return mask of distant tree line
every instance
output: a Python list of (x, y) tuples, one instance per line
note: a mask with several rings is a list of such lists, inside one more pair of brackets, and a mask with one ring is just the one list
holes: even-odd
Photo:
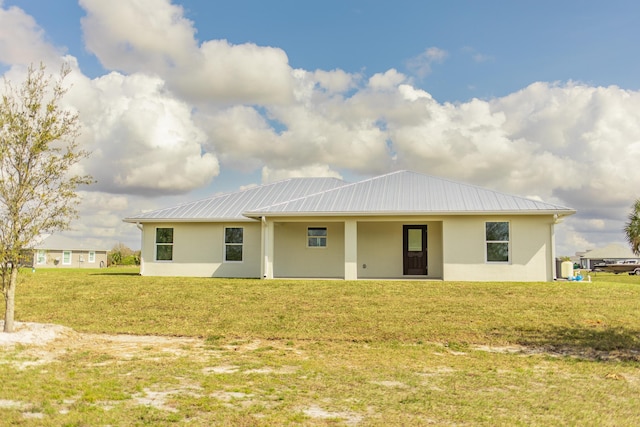
[(125, 266), (140, 265), (141, 251), (135, 251), (131, 249), (123, 243), (119, 242), (112, 248), (108, 255), (107, 261), (109, 266)]

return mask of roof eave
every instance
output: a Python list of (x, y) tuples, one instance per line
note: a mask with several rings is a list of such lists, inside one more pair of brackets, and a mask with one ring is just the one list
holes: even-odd
[(575, 214), (576, 210), (553, 210), (510, 210), (488, 211), (386, 211), (366, 212), (368, 211), (356, 212), (353, 211), (345, 212), (270, 212), (266, 211), (262, 212), (257, 211), (251, 212), (246, 212), (242, 214), (248, 218), (257, 219), (263, 217), (291, 217), (320, 216), (334, 217), (345, 216), (417, 216), (474, 215), (474, 216), (483, 215), (556, 215), (560, 218)]
[(135, 224), (152, 223), (199, 223), (203, 222), (212, 223), (235, 222), (254, 222), (255, 220), (251, 218), (247, 217), (218, 218), (137, 218), (127, 218), (123, 219), (123, 222)]
[(50, 246), (43, 246), (45, 247), (37, 246), (28, 249), (35, 250), (61, 251), (66, 250), (74, 252), (80, 252), (85, 251), (85, 252), (89, 251), (98, 252), (109, 252), (111, 249), (89, 248), (64, 247)]

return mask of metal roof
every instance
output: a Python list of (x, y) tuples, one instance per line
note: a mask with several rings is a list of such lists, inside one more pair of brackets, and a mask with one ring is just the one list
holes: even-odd
[(52, 235), (44, 235), (39, 237), (37, 243), (33, 245), (33, 249), (48, 250), (55, 250), (98, 251), (109, 251), (106, 249), (92, 245), (83, 240), (78, 240), (59, 234), (54, 234)]
[(588, 251), (580, 257), (582, 258), (589, 259), (636, 259), (639, 257), (633, 253), (630, 248), (626, 247), (616, 244), (609, 244), (607, 246)]
[(275, 215), (344, 214), (348, 215), (357, 214), (382, 214), (397, 215), (401, 214), (472, 213), (501, 213), (532, 214), (554, 213), (564, 216), (574, 214), (575, 210), (566, 207), (520, 197), (410, 171), (399, 171), (299, 198), (284, 201), (245, 212), (247, 216)]
[(201, 200), (125, 218), (124, 222), (203, 221), (248, 221), (264, 215), (288, 216), (307, 215), (375, 215), (454, 214), (508, 213), (513, 214), (556, 214), (563, 216), (574, 214), (575, 210), (562, 206), (499, 192), (471, 185), (409, 171), (399, 171), (350, 184), (336, 178), (293, 178), (236, 192), (224, 194)]
[(215, 196), (206, 199), (144, 213), (123, 219), (127, 222), (142, 222), (181, 221), (221, 221), (225, 220), (242, 221), (250, 221), (242, 214), (246, 211), (275, 204), (288, 200), (297, 199), (304, 196), (317, 193), (345, 185), (347, 182), (334, 178), (293, 178), (273, 183), (254, 187), (239, 191)]

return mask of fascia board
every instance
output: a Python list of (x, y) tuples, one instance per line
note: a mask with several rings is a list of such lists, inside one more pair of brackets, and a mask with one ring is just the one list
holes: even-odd
[(401, 212), (397, 211), (359, 212), (260, 212), (246, 212), (242, 214), (248, 218), (252, 218), (256, 219), (262, 217), (276, 218), (297, 217), (351, 217), (358, 216), (362, 217), (389, 216), (458, 216), (472, 215), (474, 216), (489, 215), (495, 216), (500, 215), (515, 215), (519, 216), (534, 215), (558, 215), (558, 217), (563, 217), (575, 214), (576, 210), (529, 210), (531, 211), (515, 210), (510, 211), (504, 210), (499, 211), (430, 211), (426, 212), (410, 211), (405, 211)]
[(135, 224), (140, 223), (140, 224), (149, 223), (217, 223), (240, 222), (255, 222), (256, 220), (252, 218), (248, 217), (235, 217), (231, 218), (127, 218), (123, 219), (123, 222)]

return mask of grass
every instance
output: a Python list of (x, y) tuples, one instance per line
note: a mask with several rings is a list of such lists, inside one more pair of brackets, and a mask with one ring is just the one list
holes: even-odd
[(171, 349), (155, 343), (117, 350), (94, 337), (75, 344), (61, 342), (49, 350), (56, 356), (42, 365), (42, 352), (30, 347), (0, 350), (0, 419), (22, 425), (496, 425), (637, 425), (640, 421), (640, 277), (593, 274), (591, 283), (502, 283), (446, 282), (245, 280), (141, 277), (132, 269), (103, 270), (43, 270), (22, 273), (18, 290), (16, 320), (62, 324), (83, 333), (151, 335), (181, 337)]

